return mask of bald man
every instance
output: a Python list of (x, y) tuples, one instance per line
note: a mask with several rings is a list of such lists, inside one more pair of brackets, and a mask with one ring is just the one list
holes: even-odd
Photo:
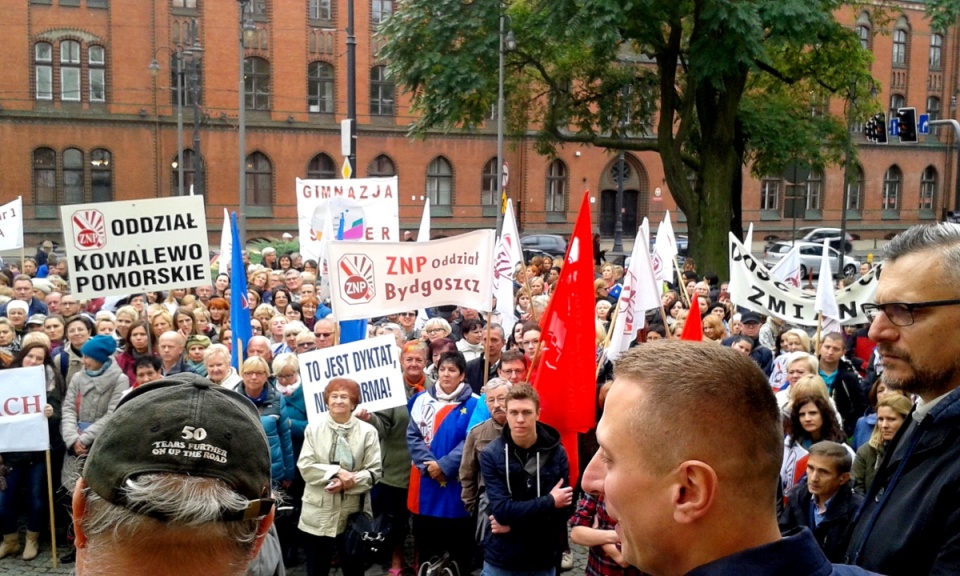
[(173, 331), (167, 331), (161, 335), (158, 341), (157, 349), (162, 363), (161, 369), (161, 373), (164, 377), (186, 372), (189, 373), (196, 373), (185, 362), (183, 358), (183, 354), (185, 346), (185, 339), (179, 332)]

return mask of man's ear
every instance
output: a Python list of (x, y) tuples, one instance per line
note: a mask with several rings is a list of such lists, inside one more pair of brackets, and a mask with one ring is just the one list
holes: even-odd
[(844, 485), (848, 484), (851, 478), (851, 474), (848, 472), (840, 475), (840, 480), (842, 484), (840, 489), (842, 490)]
[(270, 529), (274, 522), (275, 512), (275, 507), (273, 507), (268, 514), (261, 519), (257, 531), (256, 537), (250, 555), (251, 560), (256, 557), (264, 543)]
[(718, 482), (718, 477), (712, 467), (702, 461), (690, 460), (680, 464), (675, 473), (675, 483), (673, 487), (672, 502), (674, 509), (674, 518), (678, 523), (687, 524), (694, 522), (705, 516), (715, 504)]
[(87, 502), (83, 492), (86, 487), (85, 481), (81, 476), (77, 481), (73, 494), (72, 501), (72, 512), (75, 537), (75, 547), (79, 549), (86, 547), (86, 537), (82, 528), (82, 522), (85, 514), (85, 510)]

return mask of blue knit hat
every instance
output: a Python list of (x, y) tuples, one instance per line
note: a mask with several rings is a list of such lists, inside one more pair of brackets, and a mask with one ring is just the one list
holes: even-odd
[(116, 350), (116, 341), (112, 336), (106, 335), (98, 335), (91, 338), (82, 346), (81, 351), (82, 355), (89, 357), (100, 363), (105, 363)]

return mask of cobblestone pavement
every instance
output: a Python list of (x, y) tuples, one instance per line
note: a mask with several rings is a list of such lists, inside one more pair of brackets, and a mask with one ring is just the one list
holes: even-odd
[[(73, 564), (65, 565), (61, 564), (55, 570), (52, 566), (49, 540), (41, 543), (41, 553), (35, 560), (27, 562), (18, 557), (0, 559), (0, 575), (23, 575), (46, 574), (68, 575), (73, 574)], [(574, 568), (565, 574), (572, 576), (581, 576), (585, 573), (587, 553), (585, 548), (571, 544), (574, 554)], [(306, 576), (305, 564), (301, 564), (287, 569), (287, 576)], [(376, 564), (367, 571), (366, 576), (385, 576), (386, 570), (381, 566)], [(70, 549), (61, 545), (59, 554), (64, 556)], [(330, 576), (340, 576), (339, 570), (332, 570)], [(479, 575), (479, 570), (475, 570), (473, 576)]]

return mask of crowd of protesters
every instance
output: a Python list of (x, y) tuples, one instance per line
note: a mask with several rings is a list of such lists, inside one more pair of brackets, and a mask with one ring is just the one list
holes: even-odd
[[(324, 575), (338, 565), (346, 576), (361, 575), (368, 561), (381, 561), (392, 576), (398, 576), (447, 555), (463, 574), (483, 564), (484, 574), (520, 572), (547, 575), (573, 568), (568, 539), (591, 548), (587, 571), (590, 576), (639, 573), (623, 560), (615, 520), (606, 512), (603, 497), (578, 492), (573, 499), (565, 449), (577, 449), (584, 468), (598, 447), (592, 432), (582, 435), (579, 447), (561, 446), (557, 432), (540, 421), (537, 392), (528, 386), (538, 356), (541, 318), (562, 274), (563, 259), (537, 255), (516, 269), (513, 318), (450, 305), (410, 311), (370, 320), (369, 335), (391, 334), (397, 340), (408, 405), (371, 413), (358, 408), (360, 393), (355, 381), (331, 379), (322, 395), (329, 409), (319, 422), (309, 423), (300, 376), (299, 355), (338, 344), (340, 327), (322, 296), (316, 261), (266, 247), (255, 265), (244, 252), (252, 333), (239, 368), (233, 368), (230, 275), (217, 273), (213, 285), (82, 301), (69, 293), (68, 265), (44, 243), (33, 258), (8, 262), (0, 272), (0, 367), (45, 366), (53, 471), (60, 488), (61, 517), (83, 460), (123, 396), (130, 390), (177, 373), (196, 373), (247, 398), (257, 409), (269, 446), (274, 486), (285, 498), (276, 520), (279, 555), (276, 569), (306, 561), (308, 573)], [(689, 258), (662, 294), (663, 311), (650, 311), (632, 346), (681, 335), (696, 298), (705, 341), (731, 348), (753, 359), (769, 380), (782, 412), (784, 457), (780, 472), (780, 529), (810, 528), (829, 560), (843, 562), (859, 508), (899, 428), (908, 420), (916, 398), (881, 376), (884, 368), (863, 324), (814, 337), (808, 329), (737, 307), (715, 273), (700, 274)], [(27, 561), (37, 557), (45, 510), (46, 464), (41, 453), (2, 453), (5, 484), (0, 495), (1, 558), (18, 554)], [(618, 303), (624, 268), (598, 259), (595, 274), (597, 356), (596, 405), (591, 408), (599, 421), (615, 368), (602, 354)], [(349, 520), (357, 510), (390, 517), (388, 539), (378, 558), (357, 558), (343, 543)], [(409, 565), (403, 544), (411, 528), (415, 544), (414, 565)], [(25, 545), (18, 533), (26, 516)]]

